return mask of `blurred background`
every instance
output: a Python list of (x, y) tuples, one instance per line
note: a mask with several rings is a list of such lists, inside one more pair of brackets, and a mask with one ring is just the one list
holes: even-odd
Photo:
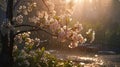
[(118, 52), (120, 52), (120, 0), (78, 0), (78, 2), (75, 7), (74, 13), (73, 14), (73, 18), (80, 21), (81, 24), (82, 22), (84, 29), (85, 30), (91, 28), (94, 30), (95, 30), (96, 34), (96, 37), (94, 42), (92, 43), (94, 44), (99, 48), (103, 50), (112, 50)]

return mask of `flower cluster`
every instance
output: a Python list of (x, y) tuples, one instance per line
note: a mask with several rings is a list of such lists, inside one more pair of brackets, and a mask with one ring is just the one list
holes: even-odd
[(24, 20), (24, 16), (27, 16), (31, 11), (32, 13), (33, 8), (37, 6), (37, 4), (35, 2), (31, 3), (28, 2), (27, 5), (21, 5), (18, 7), (16, 17), (13, 17), (13, 21), (18, 22), (15, 24), (22, 24)]
[(90, 43), (92, 43), (95, 39), (95, 31), (91, 29), (89, 29), (86, 33), (87, 37), (90, 39)]
[[(56, 5), (58, 5), (58, 2), (54, 1), (56, 2), (52, 2), (55, 0), (44, 0), (44, 2), (45, 6), (49, 9), (47, 10), (37, 11), (35, 15), (35, 16), (29, 18), (29, 21), (32, 23), (36, 24), (36, 25), (46, 29), (48, 31), (55, 35), (55, 36), (59, 41), (64, 42), (69, 42), (70, 46), (69, 44), (68, 47), (73, 48), (77, 47), (80, 43), (84, 43), (88, 40), (86, 38), (82, 36), (81, 32), (83, 29), (82, 24), (78, 23), (80, 22), (74, 22), (76, 23), (70, 26), (70, 22), (71, 24), (73, 20), (72, 21), (71, 14), (73, 13), (71, 13), (73, 10), (73, 4), (72, 2), (66, 3), (64, 2), (66, 1), (62, 1), (60, 0), (60, 4), (59, 5), (63, 3), (65, 7), (61, 7), (59, 8), (63, 8), (62, 11), (62, 13), (61, 14), (57, 14)], [(19, 7), (19, 11), (17, 12), (21, 12), (22, 11), (24, 15), (27, 15), (27, 13), (32, 11), (32, 10), (32, 8), (31, 9), (31, 10), (29, 9), (30, 7), (35, 7), (36, 7), (36, 3), (31, 3), (33, 4), (28, 3), (27, 5), (28, 7), (24, 6), (24, 5)], [(26, 41), (25, 44), (34, 44), (34, 39), (26, 38), (25, 41)], [(18, 19), (16, 18), (20, 19), (17, 21), (23, 22), (22, 21), (21, 19), (24, 18), (21, 15), (15, 18)], [(89, 42), (93, 42), (94, 38), (95, 39), (94, 35), (95, 37), (95, 33), (93, 30), (92, 35), (93, 36), (91, 41)], [(88, 33), (92, 31), (90, 30), (85, 34), (90, 34)], [(71, 9), (70, 7), (71, 5)]]
[(28, 33), (24, 33), (16, 35), (15, 40), (16, 42), (21, 43), (23, 42), (23, 40), (30, 37), (31, 32), (26, 32)]
[(12, 19), (18, 23), (16, 24), (22, 24), (23, 22), (23, 16), (21, 15), (19, 15), (15, 17)]
[(17, 11), (18, 13), (22, 13), (24, 15), (28, 15), (28, 13), (30, 13), (33, 9), (33, 8), (37, 6), (37, 4), (35, 2), (31, 3), (28, 2), (27, 5), (23, 5), (19, 7)]
[[(15, 48), (22, 46), (24, 46), (24, 49), (27, 50), (28, 50), (28, 47), (30, 49), (34, 49), (32, 48), (36, 47), (40, 45), (40, 39), (38, 38), (32, 39), (34, 38), (30, 38), (30, 34), (32, 33), (28, 32), (27, 33), (23, 33), (16, 36), (15, 39), (15, 43), (18, 45), (15, 45)], [(22, 45), (19, 45), (20, 44)], [(27, 48), (26, 48), (26, 47), (27, 47)]]

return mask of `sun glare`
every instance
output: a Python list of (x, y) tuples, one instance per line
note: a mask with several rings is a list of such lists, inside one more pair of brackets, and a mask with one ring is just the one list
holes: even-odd
[(66, 0), (66, 3), (72, 2), (77, 3), (78, 1), (82, 1), (80, 0)]
[[(109, 11), (110, 12), (111, 11), (112, 1), (113, 0), (76, 0), (78, 1), (74, 1), (76, 2), (75, 5), (74, 11), (73, 14), (74, 18), (80, 19), (80, 20), (84, 22), (84, 20), (90, 20), (88, 19), (92, 20), (96, 20), (101, 16), (110, 15)], [(67, 2), (71, 1), (72, 0), (67, 0)]]
[(72, 2), (77, 3), (83, 3), (85, 1), (89, 1), (87, 2), (92, 3), (94, 1), (92, 0), (66, 0), (66, 3)]

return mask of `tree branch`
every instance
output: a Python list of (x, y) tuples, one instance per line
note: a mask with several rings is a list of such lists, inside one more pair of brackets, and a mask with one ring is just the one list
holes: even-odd
[(49, 12), (49, 8), (48, 5), (44, 2), (46, 1), (42, 0), (43, 3), (47, 8)]
[(14, 4), (13, 8), (15, 11), (16, 6), (20, 3), (21, 0), (16, 0), (18, 1)]
[(38, 28), (38, 27), (34, 25), (22, 24), (20, 25), (14, 25), (14, 27), (23, 27), (24, 26), (29, 27), (33, 27)]
[[(31, 31), (29, 32), (36, 31), (42, 31), (48, 34), (54, 36), (58, 36), (47, 31), (46, 30), (39, 27), (36, 27), (36, 28), (28, 30), (17, 32), (18, 33), (14, 34), (14, 37), (19, 34), (26, 32), (28, 32)], [(34, 26), (33, 25), (33, 27), (34, 27)]]

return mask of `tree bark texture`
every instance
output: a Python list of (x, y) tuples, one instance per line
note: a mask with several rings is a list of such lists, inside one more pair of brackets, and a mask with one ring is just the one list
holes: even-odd
[[(0, 67), (13, 67), (13, 58), (12, 54), (13, 50), (14, 38), (14, 31), (9, 29), (9, 31), (6, 31), (9, 33), (5, 33), (3, 36), (1, 33), (1, 40), (2, 48), (0, 56)], [(7, 0), (7, 6), (6, 15), (6, 19), (10, 22), (6, 22), (12, 24), (10, 25), (14, 25), (14, 24), (12, 20), (13, 16), (13, 0)]]

